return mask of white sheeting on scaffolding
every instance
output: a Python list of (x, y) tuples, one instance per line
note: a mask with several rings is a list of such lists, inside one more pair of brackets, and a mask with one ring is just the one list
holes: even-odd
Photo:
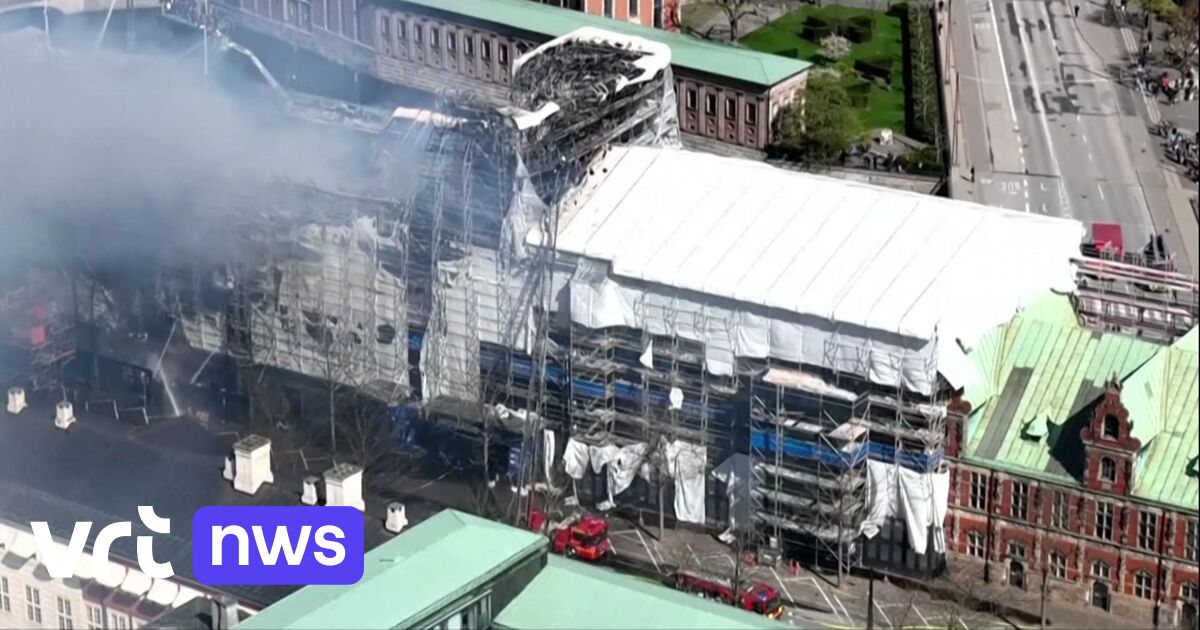
[[(573, 274), (569, 281), (571, 319), (590, 328), (623, 325), (705, 342), (707, 368), (716, 375), (732, 373), (733, 357), (776, 358), (855, 373), (878, 383), (930, 394), (941, 360), (956, 381), (969, 378), (946, 353), (970, 348), (984, 331), (1009, 320), (1020, 309), (1046, 290), (1068, 292), (1075, 288), (1073, 264), (1084, 230), (1078, 221), (1003, 210), (980, 205), (778, 169), (762, 163), (687, 151), (645, 147), (615, 147), (602, 157), (570, 203), (564, 203), (556, 241), (558, 251), (591, 259), (592, 265)], [(525, 242), (536, 246), (544, 237), (534, 228)], [(696, 185), (667, 190), (683, 180)]]
[(945, 551), (943, 524), (946, 516), (949, 487), (949, 472), (922, 473), (888, 463), (868, 459), (868, 471), (870, 500), (868, 515), (860, 529), (867, 538), (873, 538), (887, 519), (895, 517), (904, 519), (910, 547), (919, 554), (927, 553), (929, 543), (928, 534), (930, 526), (934, 526), (933, 550), (940, 553)]
[(707, 451), (703, 446), (680, 441), (673, 441), (663, 444), (663, 453), (666, 463), (666, 474), (675, 480), (674, 510), (677, 520), (704, 525), (706, 513), (705, 473), (707, 466)]
[(566, 444), (563, 456), (564, 470), (569, 477), (575, 480), (580, 480), (584, 477), (588, 463), (590, 459), (589, 451), (589, 447), (573, 438), (569, 438)]
[(556, 453), (556, 437), (554, 433), (551, 429), (543, 429), (543, 437), (544, 475), (548, 483), (552, 481), (552, 471)]
[(732, 531), (752, 524), (751, 517), (752, 500), (750, 491), (751, 485), (751, 459), (747, 454), (735, 453), (715, 468), (711, 473), (714, 478), (724, 483), (729, 504), (729, 526)]

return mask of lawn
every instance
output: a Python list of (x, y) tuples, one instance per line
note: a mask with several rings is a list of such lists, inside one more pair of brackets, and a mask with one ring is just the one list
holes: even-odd
[[(802, 7), (752, 32), (741, 39), (742, 44), (759, 51), (793, 57), (821, 64), (827, 63), (819, 56), (820, 44), (802, 37), (806, 21), (810, 16), (830, 21), (840, 21), (862, 16), (870, 16), (873, 24), (873, 36), (867, 41), (853, 44), (848, 57), (839, 62), (847, 89), (859, 110), (859, 118), (864, 130), (886, 127), (901, 133), (905, 131), (905, 97), (902, 32), (901, 19), (896, 12), (873, 11), (869, 9), (834, 5), (823, 7)], [(850, 70), (856, 60), (883, 59), (891, 60), (891, 82), (890, 87), (880, 80), (871, 81)]]

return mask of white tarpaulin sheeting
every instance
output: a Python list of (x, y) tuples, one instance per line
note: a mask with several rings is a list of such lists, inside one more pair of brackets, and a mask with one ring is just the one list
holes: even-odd
[(868, 459), (868, 470), (870, 501), (868, 515), (860, 529), (867, 538), (873, 538), (888, 518), (900, 518), (904, 520), (910, 546), (916, 552), (922, 554), (927, 552), (929, 526), (934, 526), (933, 548), (935, 552), (942, 553), (945, 549), (943, 526), (946, 515), (949, 487), (949, 472), (921, 473), (889, 463)]
[(577, 481), (583, 479), (590, 458), (588, 446), (578, 441), (573, 438), (569, 438), (566, 444), (563, 456), (564, 470), (569, 477)]
[(751, 459), (747, 454), (735, 453), (715, 468), (711, 473), (714, 478), (725, 484), (726, 494), (729, 504), (729, 528), (735, 530), (752, 524), (751, 517), (752, 502), (750, 489), (751, 485)]
[(678, 441), (663, 444), (663, 455), (666, 461), (666, 474), (675, 480), (674, 508), (676, 517), (679, 521), (701, 524), (705, 524), (705, 472), (707, 465), (707, 450), (702, 446)]
[[(571, 277), (571, 318), (586, 326), (627, 325), (705, 342), (709, 370), (717, 374), (731, 373), (733, 356), (782, 358), (859, 374), (877, 383), (929, 394), (938, 368), (939, 344), (957, 342), (969, 350), (983, 332), (1006, 321), (1037, 296), (1051, 290), (1070, 292), (1075, 286), (1073, 263), (1085, 231), (1078, 221), (1017, 212), (780, 169), (758, 162), (687, 151), (644, 147), (614, 147), (600, 160), (560, 217), (556, 245), (559, 251), (611, 264), (611, 273)], [(957, 381), (971, 378), (953, 363), (947, 367)], [(544, 237), (534, 228), (525, 242), (537, 246)], [(695, 186), (666, 190), (679, 181), (695, 182)]]

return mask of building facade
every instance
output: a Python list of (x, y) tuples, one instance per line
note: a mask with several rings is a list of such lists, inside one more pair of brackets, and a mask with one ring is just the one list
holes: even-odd
[[(953, 467), (945, 538), (958, 567), (1036, 605), (1043, 599), (1089, 606), (1140, 626), (1195, 628), (1199, 577), (1198, 567), (1196, 383), (1196, 330), (1166, 348), (1117, 335), (1091, 333), (1069, 322), (1034, 321), (1037, 315), (1022, 315), (1001, 334), (1006, 344), (987, 361), (997, 368), (996, 396), (975, 406), (965, 427), (947, 441)], [(1044, 344), (1027, 344), (1036, 337)]]
[(672, 51), (681, 132), (701, 146), (762, 152), (772, 140), (772, 121), (781, 108), (801, 97), (809, 63), (704, 41), (620, 20), (609, 20), (523, 0), (491, 0), (484, 2), (406, 0), (366, 3), (356, 0), (221, 0), (213, 5), (221, 19), (231, 24), (235, 40), (240, 30), (265, 35), (381, 81), (436, 94), (448, 91), (473, 94), (497, 105), (506, 104), (514, 60), (529, 49), (582, 27), (590, 26), (665, 43)]
[(644, 26), (678, 31), (680, 27), (680, 0), (534, 0), (548, 5), (581, 11), (591, 14), (640, 24)]

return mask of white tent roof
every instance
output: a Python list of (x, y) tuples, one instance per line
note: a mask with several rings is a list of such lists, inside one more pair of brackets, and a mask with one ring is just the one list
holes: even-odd
[(133, 595), (138, 596), (144, 595), (150, 590), (153, 580), (147, 575), (136, 569), (128, 569), (125, 579), (121, 583), (119, 587), (122, 590)]
[(200, 596), (199, 592), (189, 587), (180, 585), (179, 592), (173, 602), (172, 606), (177, 608)]
[(175, 600), (179, 596), (180, 586), (168, 580), (160, 579), (155, 579), (146, 596), (151, 601), (163, 606), (171, 606)]
[[(614, 147), (598, 161), (581, 189), (563, 204), (556, 249), (612, 263), (612, 274), (921, 339), (960, 339), (969, 347), (985, 331), (1010, 319), (1016, 311), (1045, 290), (1074, 290), (1073, 259), (1085, 232), (1077, 221), (987, 207), (982, 205), (779, 169), (764, 163), (680, 150), (640, 147)], [(542, 242), (536, 229), (526, 239), (530, 245)]]
[(37, 553), (38, 549), (36, 540), (32, 534), (18, 530), (15, 535), (12, 542), (9, 546), (9, 552), (19, 557), (27, 559), (34, 557)]
[(121, 585), (125, 578), (127, 571), (125, 567), (110, 561), (105, 561), (105, 569), (99, 574), (94, 576), (95, 581), (109, 588), (116, 588)]

